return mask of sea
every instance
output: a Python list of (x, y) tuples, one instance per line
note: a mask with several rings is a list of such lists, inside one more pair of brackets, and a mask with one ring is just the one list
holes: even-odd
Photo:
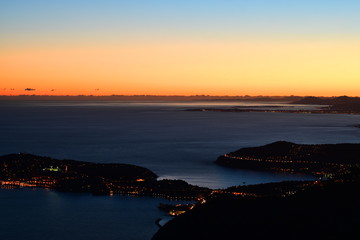
[[(215, 101), (176, 102), (166, 101), (149, 102), (105, 101), (0, 101), (0, 155), (15, 153), (28, 153), (56, 158), (106, 163), (124, 163), (133, 164), (148, 168), (157, 174), (160, 179), (182, 179), (191, 184), (217, 189), (238, 185), (244, 185), (294, 180), (311, 180), (314, 176), (271, 172), (234, 169), (219, 166), (214, 163), (218, 156), (245, 147), (261, 146), (280, 140), (306, 144), (339, 143), (360, 143), (360, 128), (353, 127), (360, 123), (360, 115), (334, 114), (318, 114), (261, 112), (186, 111), (190, 109), (227, 108), (246, 108), (253, 107), (267, 109), (306, 109), (320, 107), (267, 102)], [(162, 225), (172, 218), (157, 208), (160, 203), (174, 203), (166, 199), (145, 197), (117, 196), (97, 196), (81, 193), (63, 193), (46, 189), (22, 188), (24, 189), (0, 189), (0, 239), (9, 240), (46, 240), (50, 239), (89, 240), (107, 239), (112, 240), (149, 240), (159, 228), (155, 223), (159, 218)]]

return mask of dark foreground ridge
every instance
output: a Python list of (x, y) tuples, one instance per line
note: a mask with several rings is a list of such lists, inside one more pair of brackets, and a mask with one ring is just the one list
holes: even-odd
[(94, 163), (71, 160), (60, 160), (28, 154), (9, 154), (11, 155), (0, 156), (0, 187), (5, 188), (34, 187), (48, 188), (66, 192), (88, 192), (97, 195), (110, 195), (117, 194), (141, 196), (148, 196), (177, 199), (197, 199), (200, 194), (208, 193), (209, 189), (190, 185), (184, 181), (178, 180), (157, 180), (157, 175), (151, 171), (145, 168), (133, 165), (125, 164), (106, 164)]
[(173, 240), (218, 239), (252, 239), (256, 240), (273, 239), (281, 240), (328, 239), (358, 239), (360, 231), (359, 226), (360, 208), (358, 204), (360, 200), (360, 184), (358, 180), (345, 182), (329, 181), (316, 184), (303, 191), (291, 196), (281, 197), (234, 197), (213, 199), (173, 219), (160, 229), (151, 240)]
[(264, 146), (247, 148), (243, 148), (219, 157), (216, 161), (217, 164), (224, 166), (236, 168), (245, 168), (263, 170), (271, 170), (291, 172), (300, 172), (313, 174), (322, 177), (331, 177), (334, 175), (340, 174), (350, 168), (360, 164), (360, 144), (323, 144), (313, 145), (297, 144), (283, 141), (279, 141)]
[(360, 198), (360, 144), (302, 145), (286, 142), (276, 142), (262, 147), (246, 148), (222, 156), (216, 161), (220, 164), (233, 167), (261, 169), (290, 170), (294, 172), (320, 172), (330, 175), (327, 180), (285, 182), (232, 187), (222, 190), (213, 190), (202, 205), (197, 205), (192, 209), (168, 222), (153, 236), (152, 240), (171, 240), (220, 239), (252, 239), (257, 240), (272, 239), (283, 240), (352, 239), (359, 238), (360, 234), (359, 226), (360, 210), (359, 204)]

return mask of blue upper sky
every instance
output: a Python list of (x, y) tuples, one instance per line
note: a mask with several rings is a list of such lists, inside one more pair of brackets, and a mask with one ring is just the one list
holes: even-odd
[[(360, 59), (360, 0), (136, 0), (0, 0), (0, 89), (24, 89), (30, 86), (37, 89), (37, 94), (54, 94), (49, 89), (56, 88), (58, 94), (220, 94), (230, 95), (246, 94), (351, 95), (359, 95)], [(101, 92), (92, 92), (100, 87)], [(9, 90), (4, 94), (15, 94)], [(19, 90), (16, 94), (25, 94)]]
[(360, 28), (360, 1), (351, 0), (236, 0), (221, 1), (217, 0), (185, 0), (179, 1), (151, 0), (138, 0), (134, 1), (110, 0), (103, 1), (87, 0), (64, 0), (60, 1), (48, 0), (0, 0), (0, 25), (1, 41), (24, 37), (29, 40), (33, 37), (57, 37), (74, 38), (84, 36), (92, 38), (125, 38), (146, 37), (150, 38), (171, 37), (189, 38), (194, 37), (206, 38), (211, 37), (236, 38), (244, 36), (303, 36), (322, 35), (329, 36), (340, 35), (359, 36)]

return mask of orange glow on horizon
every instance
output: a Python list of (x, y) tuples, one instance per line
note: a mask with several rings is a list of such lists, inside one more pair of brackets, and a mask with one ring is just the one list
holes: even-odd
[[(255, 41), (225, 42), (178, 42), (150, 44), (143, 43), (105, 46), (62, 46), (44, 48), (20, 49), (13, 48), (3, 49), (0, 58), (0, 95), (114, 95), (196, 95), (200, 94), (211, 95), (302, 95), (332, 96), (343, 95), (358, 96), (360, 92), (360, 69), (358, 65), (360, 61), (360, 46), (357, 41), (282, 41), (270, 41), (264, 42)], [(34, 91), (25, 91), (26, 88), (37, 89)]]

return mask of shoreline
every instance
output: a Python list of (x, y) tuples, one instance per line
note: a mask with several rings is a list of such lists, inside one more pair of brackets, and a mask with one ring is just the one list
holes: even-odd
[[(333, 110), (324, 109), (316, 110), (302, 110), (304, 109), (298, 110), (290, 110), (270, 109), (258, 109), (249, 107), (249, 108), (244, 109), (234, 108), (203, 108), (191, 109), (187, 109), (184, 111), (205, 112), (252, 112), (273, 113), (281, 113), (302, 114), (340, 114), (359, 115), (360, 111), (356, 111), (344, 110), (345, 111)], [(360, 125), (357, 126), (360, 127)]]

